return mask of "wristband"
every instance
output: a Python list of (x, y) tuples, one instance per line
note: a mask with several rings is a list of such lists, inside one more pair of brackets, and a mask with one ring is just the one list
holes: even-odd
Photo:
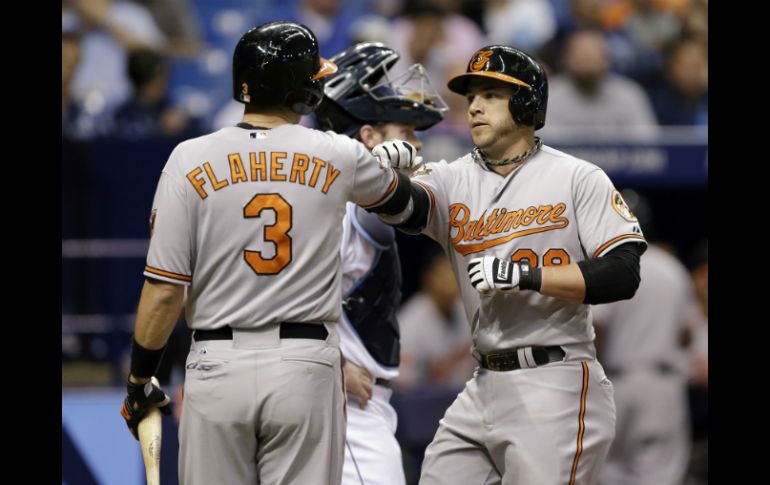
[(130, 373), (135, 377), (142, 378), (151, 378), (155, 373), (159, 365), (166, 347), (166, 344), (160, 349), (152, 350), (142, 347), (132, 336), (131, 363)]
[(531, 267), (527, 261), (519, 263), (520, 269), (519, 289), (524, 290), (529, 290), (540, 291), (542, 280), (542, 269), (535, 267)]

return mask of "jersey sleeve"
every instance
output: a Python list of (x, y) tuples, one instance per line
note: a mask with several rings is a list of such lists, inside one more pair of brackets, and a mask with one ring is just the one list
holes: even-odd
[(175, 284), (190, 285), (192, 281), (191, 261), (192, 257), (192, 246), (191, 227), (186, 197), (187, 188), (180, 176), (176, 174), (173, 165), (178, 152), (174, 151), (160, 177), (153, 203), (150, 226), (151, 236), (144, 276)]
[(429, 163), (416, 171), (411, 180), (426, 190), (428, 194), (430, 202), (430, 207), (426, 225), (422, 232), (424, 234), (445, 246), (448, 240), (447, 223), (448, 215), (447, 211), (448, 205), (448, 199), (441, 175), (444, 170), (448, 167), (448, 162), (443, 161), (437, 162)]
[(363, 208), (375, 207), (386, 201), (396, 188), (398, 181), (394, 169), (382, 166), (377, 158), (370, 153), (362, 143), (354, 141), (352, 147), (356, 161), (356, 168), (350, 200)]
[(629, 209), (619, 192), (615, 188), (607, 175), (600, 168), (596, 168), (577, 180), (574, 198), (575, 212), (579, 238), (588, 258), (598, 258), (620, 244), (632, 241), (646, 243), (638, 221)]

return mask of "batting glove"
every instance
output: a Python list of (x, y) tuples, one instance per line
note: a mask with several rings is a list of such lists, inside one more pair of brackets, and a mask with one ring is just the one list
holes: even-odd
[(158, 407), (161, 412), (165, 415), (171, 414), (170, 404), (170, 398), (157, 386), (150, 381), (145, 384), (135, 384), (129, 381), (127, 383), (127, 395), (121, 408), (121, 414), (126, 421), (128, 427), (134, 438), (138, 440), (137, 428), (139, 423), (153, 407)]
[(468, 265), (468, 274), (472, 284), (476, 290), (483, 294), (488, 294), (494, 291), (509, 293), (517, 290), (520, 280), (520, 268), (519, 264), (491, 256), (484, 256), (471, 259)]
[(422, 162), (422, 158), (417, 156), (417, 151), (415, 147), (408, 142), (401, 140), (389, 140), (376, 145), (372, 150), (372, 154), (378, 158), (383, 166), (390, 167), (401, 170), (411, 170), (415, 168)]

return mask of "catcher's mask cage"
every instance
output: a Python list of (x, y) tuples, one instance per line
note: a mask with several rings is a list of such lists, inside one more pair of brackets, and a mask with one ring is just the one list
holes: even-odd
[(415, 64), (399, 75), (393, 76), (389, 69), (400, 59), (397, 52), (381, 44), (369, 43), (360, 45), (331, 58), (339, 67), (338, 72), (328, 78), (324, 87), (324, 100), (315, 112), (316, 117), (324, 128), (352, 136), (364, 124), (375, 125), (394, 122), (414, 125), (417, 130), (424, 130), (441, 121), (448, 106), (431, 84), (423, 65)]

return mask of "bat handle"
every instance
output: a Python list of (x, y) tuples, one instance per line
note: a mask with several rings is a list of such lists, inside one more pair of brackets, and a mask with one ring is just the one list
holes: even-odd
[(138, 431), (146, 473), (147, 485), (159, 485), (160, 481), (159, 474), (160, 470), (161, 434), (160, 430), (162, 429), (161, 414), (157, 408), (152, 408), (138, 425)]
[[(152, 408), (138, 425), (138, 434), (145, 466), (147, 485), (160, 485), (160, 460), (162, 436), (162, 424), (161, 413), (158, 408)], [(153, 376), (153, 383), (158, 385), (157, 381)]]

